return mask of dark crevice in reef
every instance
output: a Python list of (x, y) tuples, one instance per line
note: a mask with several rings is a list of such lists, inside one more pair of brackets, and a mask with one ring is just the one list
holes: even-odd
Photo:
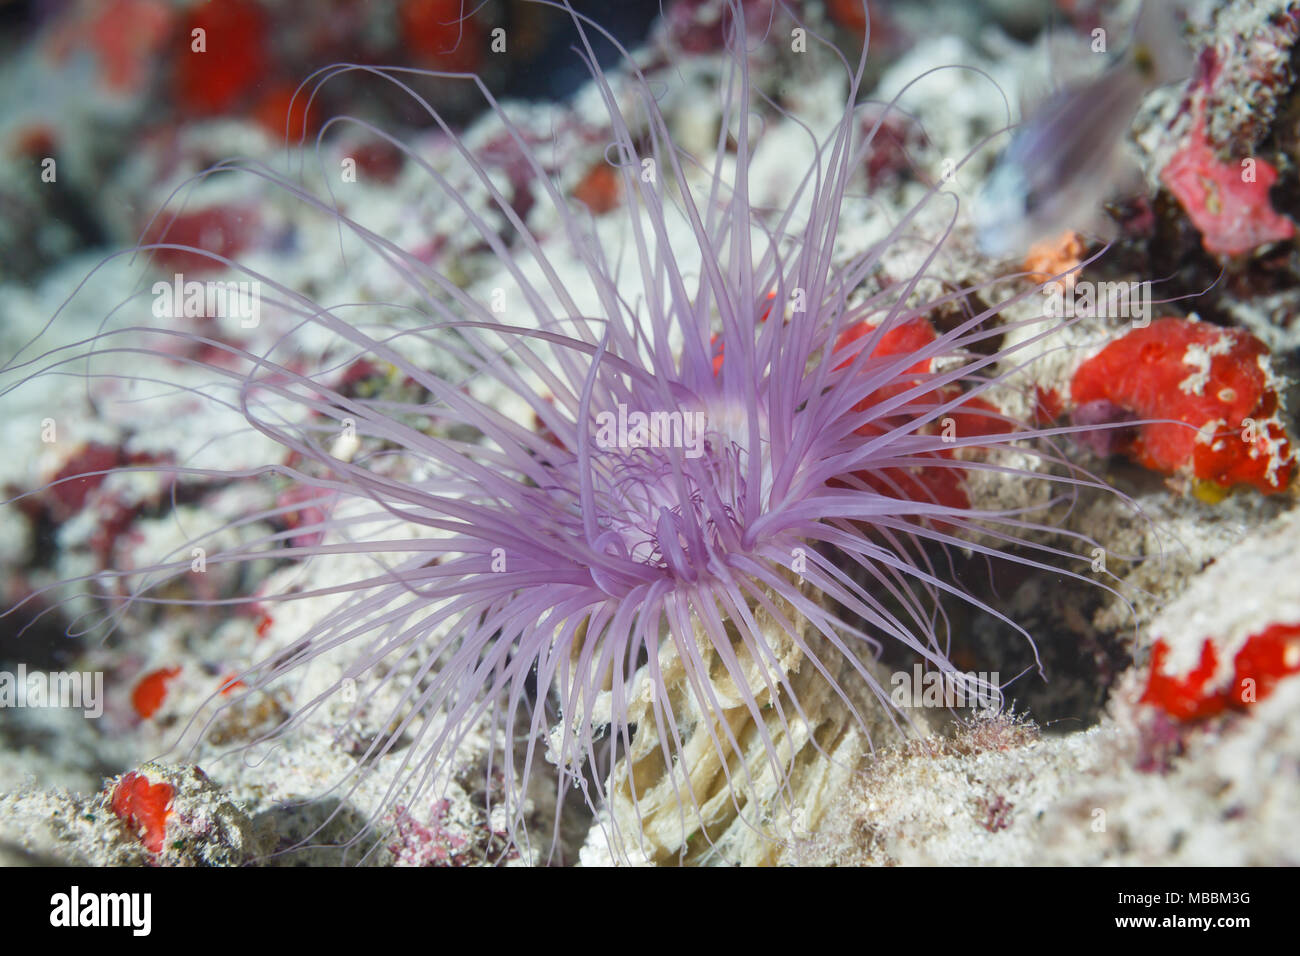
[[(1034, 646), (1013, 626), (951, 594), (940, 600), (948, 624), (936, 618), (936, 632), (942, 647), (947, 639), (948, 658), (959, 671), (986, 674), (1004, 686), (1005, 707), (1048, 728), (1071, 733), (1094, 725), (1100, 718), (1114, 680), (1132, 664), (1129, 647), (1122, 634), (1099, 631), (1091, 621), (1110, 595), (1094, 584), (1069, 577), (1055, 569), (1032, 569), (1005, 559), (986, 560), (982, 555), (945, 554), (935, 547), (929, 554), (937, 573), (1016, 623), (1032, 636)], [(899, 642), (885, 637), (880, 662), (888, 674), (914, 675), (914, 665), (930, 666)], [(1030, 560), (1041, 559), (1028, 549), (1009, 549), (1005, 554)], [(901, 621), (909, 620), (902, 606), (885, 604)], [(954, 718), (971, 711), (952, 711)]]
[(1004, 691), (1007, 701), (1046, 729), (1056, 725), (1061, 732), (1076, 732), (1098, 722), (1114, 681), (1133, 662), (1123, 634), (1099, 631), (1092, 622), (1097, 611), (1108, 601), (1108, 593), (1090, 582), (1077, 580), (1054, 570), (1028, 569), (1002, 560), (994, 566), (992, 583), (982, 569), (963, 581), (975, 596), (1005, 614), (1033, 637), (1033, 648), (1023, 634), (992, 615), (967, 606), (964, 611), (966, 621), (954, 643), (954, 662), (964, 669), (984, 670), (996, 667), (1003, 683), (1025, 672)]
[[(1153, 225), (1144, 236), (1128, 231), (1111, 250), (1087, 266), (1081, 275), (1095, 281), (1130, 281), (1134, 276), (1151, 277), (1154, 317), (1180, 316), (1195, 312), (1201, 320), (1228, 327), (1240, 325), (1228, 306), (1264, 296), (1294, 292), (1300, 271), (1300, 255), (1284, 243), (1247, 261), (1220, 262), (1204, 249), (1201, 234), (1172, 195), (1162, 189), (1149, 204), (1143, 199), (1109, 204), (1112, 216), (1127, 230), (1125, 224), (1149, 213)], [(1297, 206), (1294, 172), (1280, 178), (1273, 191), (1275, 207), (1294, 216)]]

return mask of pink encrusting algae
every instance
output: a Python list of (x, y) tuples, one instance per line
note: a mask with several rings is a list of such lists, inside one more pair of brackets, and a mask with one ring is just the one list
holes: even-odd
[(1264, 158), (1247, 157), (1236, 162), (1222, 162), (1205, 138), (1204, 105), (1199, 104), (1194, 125), (1185, 145), (1172, 157), (1161, 173), (1162, 180), (1179, 201), (1202, 235), (1204, 248), (1211, 253), (1231, 256), (1249, 253), (1263, 244), (1292, 238), (1296, 230), (1291, 220), (1273, 209), (1268, 191), (1278, 179), (1277, 170)]
[[(874, 285), (884, 255), (946, 194), (940, 182), (882, 240), (843, 260), (837, 245), (842, 204), (888, 114), (876, 107), (865, 135), (856, 101), (866, 59), (844, 64), (849, 86), (841, 119), (821, 138), (808, 131), (813, 157), (786, 207), (772, 212), (750, 203), (750, 163), (762, 136), (743, 120), (764, 101), (750, 86), (744, 28), (732, 32), (714, 155), (688, 160), (673, 141), (653, 87), (630, 60), (618, 76), (600, 70), (587, 37), (604, 31), (573, 13), (605, 116), (625, 229), (621, 251), (606, 246), (596, 232), (607, 183), (582, 206), (549, 175), (537, 149), (477, 77), (428, 73), (478, 91), (517, 149), (508, 187), (397, 70), (344, 65), (316, 76), (317, 89), (348, 73), (395, 86), (425, 112), (488, 203), (477, 207), (439, 163), (389, 138), (498, 262), (497, 288), (470, 287), (343, 212), (323, 193), (257, 164), (223, 166), (269, 182), (358, 241), (419, 299), (405, 321), (377, 328), (350, 306), (326, 306), (238, 262), (237, 228), (214, 249), (150, 233), (139, 249), (233, 268), (263, 284), (265, 311), (293, 322), (269, 350), (247, 347), (205, 327), (142, 324), (101, 330), (84, 342), (14, 359), (4, 369), (21, 384), (89, 362), (112, 382), (161, 384), (230, 418), (229, 433), (270, 440), (278, 454), (256, 469), (162, 462), (139, 465), (191, 490), (227, 483), (274, 490), (275, 501), (230, 523), (250, 534), (233, 546), (215, 532), (198, 534), (130, 569), (115, 568), (72, 582), (106, 599), (101, 624), (110, 629), (158, 605), (257, 610), (257, 631), (280, 627), (282, 605), (331, 598), (293, 642), (222, 678), (210, 701), (220, 718), (338, 648), (354, 655), (333, 686), (299, 700), (282, 733), (360, 685), (402, 681), (375, 734), (359, 743), (344, 795), (386, 758), (393, 776), (386, 807), (428, 805), (465, 741), (480, 731), (495, 743), (487, 774), (501, 776), (506, 828), (520, 847), (529, 847), (527, 784), (551, 763), (557, 806), (576, 788), (593, 808), (606, 803), (612, 770), (651, 729), (627, 718), (633, 697), (648, 694), (664, 767), (720, 762), (730, 785), (766, 772), (782, 780), (791, 764), (765, 728), (806, 720), (789, 675), (766, 665), (791, 646), (862, 729), (871, 703), (902, 724), (868, 659), (891, 641), (951, 675), (945, 600), (963, 602), (1032, 638), (999, 608), (972, 595), (929, 554), (956, 551), (1000, 558), (1090, 583), (1087, 537), (1043, 522), (1040, 510), (973, 504), (965, 483), (976, 472), (1059, 488), (1044, 508), (1101, 483), (1060, 456), (1052, 438), (1108, 427), (1042, 428), (1007, 416), (993, 398), (1019, 361), (1072, 320), (1001, 315), (1042, 292), (1036, 281), (999, 293), (993, 279), (925, 294), (923, 283), (954, 227), (927, 236), (925, 257), (901, 283)], [(262, 580), (223, 597), (185, 596), (199, 548), (209, 570), (352, 555), (374, 570), (327, 585), (261, 590)], [(724, 721), (701, 754), (682, 744), (673, 693), (702, 713), (722, 712), (724, 695), (753, 721), (767, 767), (734, 766), (740, 733)], [(122, 813), (158, 842), (157, 793), (128, 785)], [(396, 852), (421, 860), (455, 846), (400, 822)], [(514, 192), (522, 186), (554, 215), (549, 243), (540, 242)], [(332, 343), (318, 369), (289, 353), (299, 326)], [(403, 384), (401, 399), (357, 388), (359, 361)], [(693, 832), (702, 794), (676, 792), (682, 834)], [(351, 721), (378, 704), (370, 689), (349, 700)], [(217, 109), (240, 90), (202, 89), (203, 105)], [(685, 677), (668, 687), (663, 655), (673, 655)], [(460, 371), (442, 375), (419, 358), (435, 353)], [(620, 831), (610, 842), (628, 854), (642, 835)], [(1008, 446), (1039, 468), (996, 460)], [(642, 423), (626, 435), (609, 432), (610, 421)], [(648, 431), (645, 422), (673, 422), (677, 432)], [(442, 5), (407, 4), (412, 18)], [(932, 316), (961, 312), (939, 329)]]

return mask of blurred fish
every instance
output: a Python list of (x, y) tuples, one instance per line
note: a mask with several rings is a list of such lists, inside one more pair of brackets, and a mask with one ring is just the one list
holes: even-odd
[(1126, 54), (1090, 81), (1062, 91), (1049, 98), (1022, 123), (1013, 140), (998, 161), (973, 207), (980, 250), (992, 257), (1023, 253), (1036, 243), (1068, 230), (1096, 226), (1099, 205), (1110, 197), (1123, 175), (1122, 141), (1144, 96), (1155, 88), (1187, 77), (1193, 63), (1179, 36), (1175, 5), (1167, 0), (1143, 0), (1131, 42)]

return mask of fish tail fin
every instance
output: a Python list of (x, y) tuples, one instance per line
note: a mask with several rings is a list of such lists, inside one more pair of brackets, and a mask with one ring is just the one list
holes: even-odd
[(1193, 73), (1194, 59), (1182, 37), (1183, 31), (1179, 16), (1182, 5), (1171, 0), (1142, 0), (1133, 32), (1130, 56), (1137, 69), (1149, 78), (1153, 86), (1163, 85), (1187, 79)]

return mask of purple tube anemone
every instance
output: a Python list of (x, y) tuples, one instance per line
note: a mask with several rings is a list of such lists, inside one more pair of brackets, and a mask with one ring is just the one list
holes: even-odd
[[(763, 131), (750, 117), (784, 112), (751, 85), (745, 43), (789, 43), (776, 20), (753, 25), (735, 3), (730, 57), (718, 80), (722, 119), (711, 155), (691, 156), (674, 143), (653, 86), (628, 55), (618, 73), (600, 70), (588, 39), (603, 31), (573, 11), (623, 195), (617, 237), (563, 192), (537, 138), (474, 77), (344, 65), (313, 78), (320, 85), (347, 71), (401, 87), (443, 133), (435, 158), (357, 119), (327, 123), (355, 125), (399, 148), (472, 242), (493, 252), (497, 285), (476, 284), (370, 229), (323, 191), (254, 163), (228, 163), (206, 174), (256, 176), (348, 237), (348, 268), (383, 267), (414, 303), (325, 305), (250, 264), (158, 239), (135, 251), (198, 253), (260, 284), (263, 321), (283, 329), (268, 349), (246, 347), (196, 321), (139, 322), (143, 292), (113, 312), (126, 323), (6, 366), (21, 386), (61, 373), (172, 409), (210, 408), (231, 430), (202, 436), (204, 450), (253, 441), (280, 454), (254, 467), (217, 468), (196, 452), (113, 471), (158, 473), (181, 495), (202, 487), (274, 489), (279, 501), (236, 514), (142, 567), (109, 569), (71, 583), (96, 596), (108, 627), (155, 607), (310, 609), (290, 643), (241, 669), (242, 688), (213, 701), (220, 713), (259, 697), (331, 654), (348, 661), (325, 685), (294, 697), (289, 716), (257, 737), (271, 740), (346, 692), (351, 717), (381, 707), (341, 792), (384, 765), (387, 807), (443, 787), (459, 746), (486, 733), (507, 832), (526, 851), (542, 837), (527, 827), (529, 783), (551, 779), (557, 808), (577, 786), (616, 858), (703, 859), (736, 830), (779, 835), (776, 816), (799, 808), (795, 769), (812, 758), (843, 762), (881, 726), (902, 723), (873, 660), (883, 643), (896, 641), (953, 678), (943, 601), (962, 600), (1014, 626), (1000, 610), (968, 594), (935, 557), (949, 548), (1013, 560), (1089, 581), (1075, 551), (1052, 543), (1066, 534), (1023, 508), (972, 507), (942, 491), (969, 476), (1060, 485), (1040, 509), (1093, 482), (1053, 451), (1053, 430), (1032, 429), (979, 399), (1033, 359), (1065, 321), (993, 319), (1040, 292), (1030, 281), (998, 294), (992, 281), (930, 293), (932, 272), (956, 223), (957, 201), (939, 183), (879, 242), (848, 256), (837, 245), (842, 204), (889, 109), (866, 122), (856, 100), (866, 56), (842, 65), (849, 89), (841, 117), (825, 135), (806, 130), (812, 162), (795, 172), (789, 204), (773, 211), (750, 199), (750, 166)], [(414, 87), (422, 76), (473, 86), (495, 118), (512, 171), (504, 178)], [(364, 560), (370, 571), (312, 587), (267, 574), (268, 560), (295, 567), (328, 559)], [(875, 281), (886, 253), (906, 242), (921, 249), (913, 275), (891, 285)], [(196, 548), (209, 571), (230, 572), (232, 593), (216, 597), (194, 589)], [(939, 312), (960, 317), (901, 351), (889, 344)], [(357, 390), (344, 372), (360, 363), (385, 371), (385, 388)], [(941, 233), (918, 235), (924, 211), (945, 202), (953, 212)], [(510, 184), (528, 183), (537, 209), (522, 212)], [(1017, 465), (995, 453), (1014, 446)]]

